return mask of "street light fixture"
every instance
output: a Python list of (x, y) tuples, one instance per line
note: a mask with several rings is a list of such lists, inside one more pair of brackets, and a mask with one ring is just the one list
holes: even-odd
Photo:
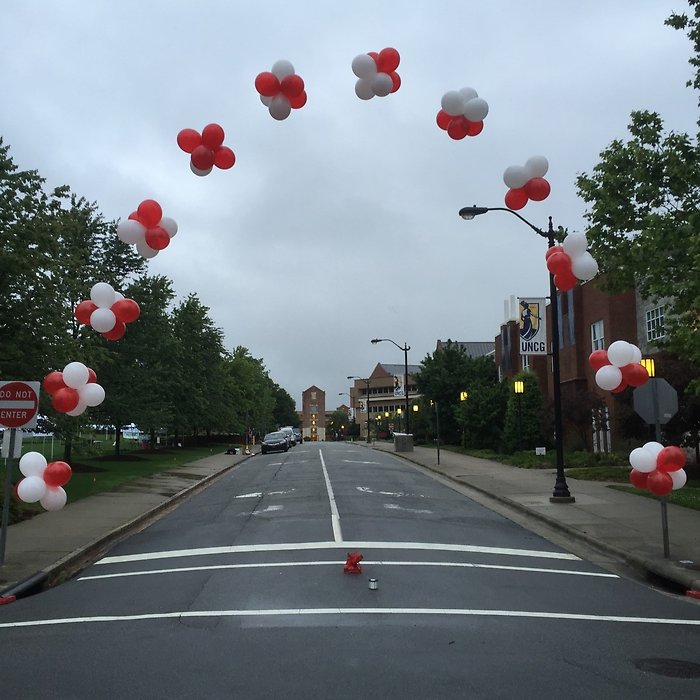
[[(556, 481), (550, 501), (557, 503), (571, 503), (575, 501), (568, 488), (564, 472), (563, 443), (563, 429), (560, 382), (559, 340), (558, 298), (553, 276), (550, 272), (549, 279), (552, 325), (552, 360), (556, 458)], [(460, 209), (459, 214), (463, 219), (468, 220), (491, 211), (505, 211), (517, 217), (542, 238), (547, 239), (549, 249), (555, 245), (552, 217), (549, 217), (548, 229), (546, 232), (534, 225), (515, 211), (511, 209), (502, 207), (481, 207), (473, 206)]]
[(397, 343), (393, 340), (386, 338), (376, 338), (371, 340), (372, 345), (381, 342), (390, 342), (396, 346), (396, 347), (404, 352), (405, 367), (404, 378), (404, 387), (406, 419), (406, 433), (410, 433), (409, 424), (409, 402), (408, 379), (408, 352), (411, 348), (406, 343), (402, 346)]
[(367, 422), (367, 429), (366, 442), (369, 443), (371, 442), (370, 433), (370, 407), (369, 403), (370, 385), (370, 378), (362, 378), (358, 376), (347, 376), (347, 380), (357, 380), (365, 382), (366, 386), (366, 400)]

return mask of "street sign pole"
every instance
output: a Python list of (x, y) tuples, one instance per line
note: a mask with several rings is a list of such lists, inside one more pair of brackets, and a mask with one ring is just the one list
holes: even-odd
[(17, 430), (13, 428), (9, 430), (9, 455), (6, 461), (6, 469), (4, 489), (2, 516), (0, 531), (0, 565), (4, 564), (6, 537), (9, 520), (10, 497), (12, 486), (12, 478), (14, 463), (14, 458), (16, 435)]
[[(667, 499), (665, 495), (660, 497), (663, 548), (664, 558), (670, 558), (670, 547), (668, 521)], [(650, 378), (651, 384), (654, 423), (655, 431), (655, 441), (661, 443), (662, 438), (660, 417), (658, 385), (654, 378)]]

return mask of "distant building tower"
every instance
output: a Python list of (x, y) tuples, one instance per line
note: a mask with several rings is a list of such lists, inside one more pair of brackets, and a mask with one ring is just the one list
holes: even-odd
[(326, 436), (325, 423), (325, 392), (313, 384), (302, 393), (302, 403), (301, 426), (303, 437), (312, 441), (325, 441)]

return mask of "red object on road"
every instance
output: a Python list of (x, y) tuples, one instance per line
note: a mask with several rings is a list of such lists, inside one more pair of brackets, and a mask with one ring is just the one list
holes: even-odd
[(2, 605), (10, 603), (15, 601), (17, 596), (13, 595), (8, 595), (10, 596), (0, 596), (0, 605)]
[(364, 559), (363, 555), (359, 552), (351, 552), (353, 553), (348, 553), (346, 562), (344, 568), (344, 574), (358, 574), (362, 573), (362, 569), (359, 562)]
[(700, 591), (692, 590), (687, 590), (686, 595), (693, 598), (700, 599)]

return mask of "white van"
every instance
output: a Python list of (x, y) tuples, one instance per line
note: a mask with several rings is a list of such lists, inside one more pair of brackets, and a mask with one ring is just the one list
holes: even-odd
[(279, 431), (284, 433), (287, 435), (289, 442), (289, 446), (295, 446), (297, 443), (296, 436), (292, 427), (287, 426), (285, 427), (279, 427)]

